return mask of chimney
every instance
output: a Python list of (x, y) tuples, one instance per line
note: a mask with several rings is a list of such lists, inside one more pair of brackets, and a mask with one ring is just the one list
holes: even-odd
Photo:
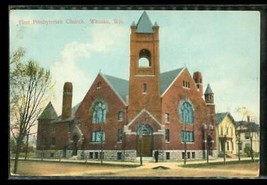
[(73, 87), (71, 82), (65, 82), (63, 89), (63, 95), (62, 112), (62, 120), (65, 119), (69, 118), (71, 117), (72, 101), (72, 93)]

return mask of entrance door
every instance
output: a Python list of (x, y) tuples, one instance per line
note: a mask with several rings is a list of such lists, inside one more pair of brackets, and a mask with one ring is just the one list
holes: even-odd
[(137, 147), (137, 157), (138, 155), (139, 157), (142, 152), (142, 156), (146, 157), (150, 157), (154, 155), (152, 155), (153, 143), (153, 131), (151, 127), (147, 124), (140, 124), (137, 128)]
[(153, 139), (152, 135), (144, 135), (140, 138), (137, 138), (137, 156), (140, 156), (141, 151), (142, 152), (142, 156), (145, 157), (151, 157), (152, 155), (152, 150), (153, 146), (152, 148), (153, 142), (152, 144)]
[(77, 154), (78, 148), (77, 143), (78, 145), (78, 141), (79, 139), (77, 135), (74, 135), (73, 138), (73, 145), (72, 156), (76, 156)]

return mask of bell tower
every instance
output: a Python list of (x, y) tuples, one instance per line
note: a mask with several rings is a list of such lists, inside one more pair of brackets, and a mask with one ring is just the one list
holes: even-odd
[(159, 27), (155, 21), (153, 26), (146, 12), (144, 11), (137, 23), (133, 22), (131, 26), (130, 45), (130, 63), (129, 96), (129, 112), (128, 116), (130, 120), (136, 116), (141, 110), (145, 108), (147, 110), (159, 121), (161, 120), (161, 104), (160, 99), (159, 76), (160, 69), (159, 62)]

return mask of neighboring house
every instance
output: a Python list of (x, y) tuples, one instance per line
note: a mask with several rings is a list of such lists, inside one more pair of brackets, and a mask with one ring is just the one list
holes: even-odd
[[(159, 151), (159, 161), (167, 160), (194, 159), (201, 159), (205, 157), (206, 147), (205, 142), (207, 138), (214, 143), (210, 148), (210, 155), (217, 156), (215, 124), (215, 112), (214, 95), (209, 84), (203, 95), (203, 80), (200, 72), (194, 72), (192, 77), (186, 67), (160, 73), (159, 50), (159, 27), (155, 21), (153, 25), (145, 11), (137, 23), (131, 24), (130, 45), (130, 69), (129, 80), (122, 79), (101, 73), (98, 74), (82, 101), (72, 108), (72, 93), (73, 87), (71, 82), (65, 82), (63, 90), (63, 100), (62, 113), (59, 117), (50, 102), (47, 106), (38, 120), (37, 151), (37, 156), (54, 157), (66, 157), (77, 156), (81, 158), (86, 156), (90, 159), (99, 159), (101, 155), (105, 160), (118, 160), (133, 161), (142, 156), (152, 158), (155, 151)], [(204, 134), (203, 129), (204, 123), (209, 129)]]
[(260, 150), (260, 126), (254, 122), (250, 121), (249, 117), (248, 116), (248, 121), (237, 121), (236, 123), (237, 141), (237, 147), (239, 142), (239, 150), (241, 154), (246, 154), (244, 155), (250, 156), (250, 152), (251, 146), (254, 153), (255, 154), (259, 154)]
[(231, 114), (229, 112), (226, 112), (222, 113), (216, 113), (216, 120), (217, 144), (218, 154), (221, 156), (223, 156), (225, 150), (225, 154), (230, 157), (235, 157), (233, 156), (237, 153), (236, 140), (235, 121)]

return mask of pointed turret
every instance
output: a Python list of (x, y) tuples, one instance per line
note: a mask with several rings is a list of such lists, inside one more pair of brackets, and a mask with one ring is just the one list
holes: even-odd
[(209, 83), (204, 94), (205, 96), (205, 102), (207, 103), (214, 104), (214, 94), (211, 89), (211, 88)]
[(152, 22), (150, 20), (146, 12), (145, 10), (138, 21), (137, 25), (137, 29), (136, 32), (139, 33), (154, 33), (153, 28)]

